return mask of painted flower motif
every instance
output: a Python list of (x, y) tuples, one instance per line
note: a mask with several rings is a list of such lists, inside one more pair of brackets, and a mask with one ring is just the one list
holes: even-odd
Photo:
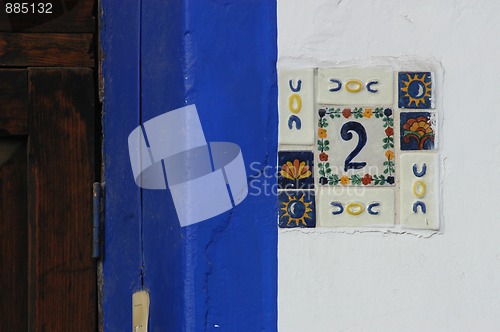
[(343, 185), (348, 185), (350, 181), (350, 178), (348, 176), (344, 175), (345, 176), (340, 177), (340, 183)]
[(306, 165), (305, 161), (300, 162), (297, 158), (293, 162), (293, 164), (289, 161), (282, 165), (282, 169), (280, 170), (280, 174), (284, 177), (291, 180), (297, 180), (304, 179), (312, 175), (312, 173), (309, 169), (309, 165)]
[(366, 108), (363, 113), (363, 117), (367, 118), (371, 118), (373, 114), (373, 110), (370, 108)]
[(321, 119), (322, 118), (326, 115), (326, 110), (324, 109), (319, 109), (318, 113)]
[(361, 180), (364, 186), (365, 185), (369, 185), (372, 181), (372, 176), (369, 174), (365, 174), (363, 178)]
[(386, 135), (389, 136), (390, 136), (394, 135), (394, 131), (392, 127), (387, 127), (385, 131)]
[(386, 108), (384, 111), (384, 115), (388, 117), (392, 115), (393, 112), (392, 111), (390, 108)]
[(319, 128), (318, 131), (318, 136), (321, 138), (326, 138), (327, 136), (327, 130), (323, 128)]
[(390, 184), (394, 184), (395, 180), (394, 176), (389, 176), (386, 178), (386, 182)]
[(320, 161), (328, 161), (328, 156), (329, 158), (328, 154), (327, 154), (323, 152), (319, 154), (319, 157)]
[(385, 153), (385, 155), (389, 160), (393, 160), (394, 158), (394, 152), (390, 150), (387, 150)]
[(417, 135), (421, 138), (425, 136), (433, 136), (434, 132), (431, 126), (430, 122), (427, 118), (423, 116), (420, 116), (416, 118), (411, 118), (407, 120), (407, 122), (403, 125), (403, 129), (407, 131), (409, 131)]
[(342, 114), (345, 118), (349, 118), (352, 114), (352, 112), (350, 108), (346, 108), (342, 111)]

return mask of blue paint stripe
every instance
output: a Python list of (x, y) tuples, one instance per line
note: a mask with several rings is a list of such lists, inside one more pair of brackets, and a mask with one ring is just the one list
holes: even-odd
[[(106, 236), (110, 235), (110, 241), (106, 246), (111, 256), (105, 264), (105, 328), (110, 331), (124, 331), (130, 328), (131, 307), (122, 305), (130, 302), (131, 291), (141, 287), (139, 273), (144, 272), (144, 287), (151, 295), (150, 331), (203, 331), (219, 329), (225, 331), (275, 331), (277, 324), (277, 232), (276, 221), (277, 201), (275, 196), (252, 193), (237, 207), (221, 215), (195, 225), (180, 228), (169, 190), (143, 190), (142, 195), (142, 232), (140, 215), (129, 213), (141, 203), (128, 161), (126, 137), (138, 123), (187, 104), (196, 104), (207, 140), (236, 142), (241, 147), (248, 174), (252, 163), (261, 169), (275, 164), (277, 145), (276, 33), (276, 2), (266, 0), (235, 0), (213, 1), (177, 0), (153, 0), (142, 3), (142, 19), (128, 7), (103, 0), (104, 16), (107, 84), (106, 91), (105, 145), (108, 156), (106, 167), (112, 188), (109, 195)], [(131, 37), (138, 41), (132, 47), (132, 54), (139, 54), (140, 70), (136, 70), (137, 59), (127, 53)], [(141, 96), (140, 112), (132, 107), (137, 94)], [(274, 185), (257, 178), (259, 190)], [(124, 246), (119, 258), (116, 251), (118, 243)], [(140, 31), (130, 32), (130, 25), (137, 27), (139, 21)], [(143, 235), (143, 259), (141, 255), (141, 231)], [(122, 252), (130, 254), (130, 260)]]

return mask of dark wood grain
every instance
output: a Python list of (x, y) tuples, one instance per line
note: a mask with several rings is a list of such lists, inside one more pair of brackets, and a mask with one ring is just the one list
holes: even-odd
[[(5, 9), (6, 3), (12, 3), (15, 1), (7, 0), (0, 0), (0, 32), (95, 32), (96, 22), (95, 23), (95, 15), (96, 0), (59, 0), (41, 1), (25, 0), (16, 2), (26, 3), (27, 13), (13, 13), (7, 14)], [(40, 3), (52, 3), (51, 13), (47, 12), (46, 8), (39, 6)], [(30, 4), (35, 4), (34, 8)]]
[(28, 74), (30, 107), (29, 118), (29, 153), (28, 157), (29, 179), (28, 195), (30, 211), (30, 241), (32, 256), (32, 270), (30, 274), (31, 328), (38, 331), (94, 331), (96, 327), (96, 304), (95, 265), (91, 256), (92, 228), (91, 222), (92, 212), (91, 190), (94, 179), (94, 70), (82, 68), (63, 69), (32, 68)]
[(23, 69), (0, 69), (0, 136), (19, 135), (28, 135), (28, 130), (27, 96), (27, 71)]
[(1, 295), (0, 300), (0, 314), (8, 328), (1, 328), (10, 331), (26, 331), (28, 306), (27, 297), (28, 282), (27, 237), (27, 183), (27, 165), (26, 138), (0, 138), (0, 247), (1, 251), (0, 258), (0, 264), (2, 271), (0, 282)]
[(94, 67), (94, 47), (92, 34), (64, 34), (56, 33), (52, 34), (34, 33), (0, 33), (0, 66), (9, 67), (43, 66), (58, 67)]

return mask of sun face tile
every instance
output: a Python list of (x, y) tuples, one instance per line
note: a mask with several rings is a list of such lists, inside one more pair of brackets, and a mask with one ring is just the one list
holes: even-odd
[(313, 144), (314, 138), (314, 68), (304, 68), (306, 69), (282, 70), (278, 70), (278, 97), (279, 125), (278, 144)]
[(318, 96), (317, 101), (322, 104), (339, 105), (391, 105), (393, 102), (393, 70), (389, 67), (345, 67), (343, 68), (322, 68), (318, 69)]
[(432, 104), (432, 76), (431, 72), (400, 72), (398, 75), (398, 104), (399, 108), (412, 109), (430, 109), (434, 108)]
[(435, 150), (436, 130), (436, 118), (434, 113), (428, 112), (400, 112), (400, 138), (401, 150), (405, 151), (412, 150)]
[(436, 230), (439, 228), (438, 177), (437, 167), (438, 163), (438, 156), (434, 153), (405, 153), (401, 155), (400, 171), (401, 169), (400, 197), (400, 219), (402, 226), (411, 228), (428, 229)]
[(354, 108), (344, 107), (321, 107), (318, 112), (319, 116), (317, 134), (316, 167), (319, 184), (323, 186), (335, 185), (350, 186), (390, 186), (395, 184), (394, 124), (392, 108), (374, 107), (358, 107)]
[(278, 189), (314, 189), (314, 178), (313, 155), (313, 151), (280, 151), (278, 154)]
[(324, 187), (319, 190), (318, 199), (318, 212), (317, 221), (318, 227), (351, 227), (374, 226), (390, 227), (394, 226), (395, 212), (394, 202), (395, 188), (368, 188)]
[(315, 203), (314, 191), (283, 191), (278, 194), (278, 203), (279, 215), (278, 224), (280, 228), (312, 228), (316, 226)]

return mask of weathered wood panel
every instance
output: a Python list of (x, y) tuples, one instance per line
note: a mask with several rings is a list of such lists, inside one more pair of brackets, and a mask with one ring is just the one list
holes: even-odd
[(16, 12), (13, 7), (6, 7), (8, 3), (15, 3), (11, 1), (0, 2), (0, 32), (95, 32), (96, 28), (95, 12), (96, 0), (63, 0), (41, 1), (33, 1), (25, 0), (17, 3), (26, 3), (24, 8), (20, 7)]
[(22, 69), (0, 69), (0, 136), (19, 135), (27, 135), (28, 133), (27, 95), (27, 71)]
[(28, 144), (29, 148), (28, 160), (29, 174), (28, 196), (30, 211), (30, 240), (32, 256), (32, 270), (30, 274), (31, 328), (42, 331), (93, 331), (96, 327), (96, 304), (95, 265), (91, 256), (92, 228), (91, 222), (92, 214), (91, 190), (94, 179), (94, 81), (93, 70), (82, 68), (62, 69), (32, 68), (28, 74), (30, 104), (29, 119), (30, 132)]
[(9, 331), (26, 331), (28, 307), (27, 296), (28, 283), (27, 234), (27, 191), (27, 167), (26, 138), (0, 138), (0, 265), (2, 272), (0, 283), (1, 294), (0, 299), (0, 311), (4, 321), (5, 329)]
[(56, 33), (52, 34), (34, 33), (0, 33), (0, 66), (9, 67), (43, 66), (58, 67), (95, 67), (94, 54), (93, 34), (66, 34)]

